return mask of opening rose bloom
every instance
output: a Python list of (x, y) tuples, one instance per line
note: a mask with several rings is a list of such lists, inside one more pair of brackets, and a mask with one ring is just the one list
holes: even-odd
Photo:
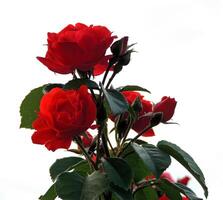
[[(167, 96), (162, 97), (161, 101), (154, 105), (153, 104), (152, 102), (144, 99), (144, 95), (143, 97), (140, 93), (133, 91), (125, 91), (121, 93), (123, 94), (130, 105), (135, 101), (137, 97), (139, 98), (142, 104), (142, 109), (139, 114), (138, 119), (134, 124), (132, 128), (138, 133), (139, 133), (150, 124), (150, 117), (145, 115), (152, 112), (156, 113), (157, 112), (162, 112), (163, 116), (162, 115), (162, 120), (161, 122), (165, 123), (171, 119), (174, 113), (175, 109), (177, 103), (174, 98), (166, 97)], [(153, 129), (149, 129), (142, 135), (146, 137), (155, 135)]]
[(162, 118), (162, 122), (164, 122), (164, 123), (170, 120), (172, 117), (174, 113), (175, 109), (177, 103), (174, 98), (170, 98), (170, 97), (165, 96), (163, 97), (162, 97), (161, 101), (154, 106), (154, 112), (162, 112), (163, 114)]
[(112, 43), (115, 37), (106, 27), (102, 26), (87, 26), (81, 23), (77, 23), (76, 25), (69, 25), (62, 30), (58, 33), (48, 33), (48, 50), (45, 57), (37, 57), (37, 59), (51, 70), (51, 71), (62, 74), (66, 74), (73, 73), (76, 68), (82, 71), (87, 71), (92, 70), (95, 65), (105, 61), (104, 60), (106, 51)]
[(91, 96), (88, 92), (88, 88), (86, 86), (82, 86), (77, 90), (64, 90), (60, 88), (53, 88), (50, 92), (45, 94), (41, 100), (40, 105), (40, 112), (38, 113), (38, 117), (33, 123), (33, 128), (36, 130), (32, 136), (32, 143), (38, 144), (45, 145), (48, 150), (54, 151), (59, 148), (63, 148), (67, 149), (69, 148), (74, 137), (78, 136), (89, 128), (96, 118), (96, 106)]

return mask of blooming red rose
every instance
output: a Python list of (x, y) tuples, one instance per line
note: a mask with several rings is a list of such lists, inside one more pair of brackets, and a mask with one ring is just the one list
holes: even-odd
[(88, 129), (96, 118), (96, 107), (91, 95), (89, 94), (86, 86), (82, 86), (77, 90), (64, 90), (60, 88), (56, 88), (52, 89), (49, 93), (45, 94), (41, 100), (40, 105), (40, 112), (38, 113), (38, 117), (33, 123), (33, 128), (36, 130), (32, 136), (33, 143), (45, 145), (47, 149), (54, 151), (59, 148), (64, 148), (68, 149), (71, 143), (72, 139)]
[[(130, 105), (135, 101), (137, 97), (141, 99), (140, 100), (142, 104), (142, 109), (139, 114), (139, 118), (134, 124), (132, 128), (138, 133), (139, 133), (150, 124), (150, 120), (148, 116), (142, 117), (146, 114), (152, 112), (153, 107), (152, 102), (148, 101), (149, 100), (144, 100), (144, 95), (143, 97), (140, 93), (132, 91), (123, 91), (122, 94), (123, 94)], [(153, 129), (149, 129), (142, 135), (147, 137), (150, 136), (154, 136), (154, 132)]]
[(90, 147), (92, 143), (94, 138), (93, 137), (89, 132), (86, 132), (86, 136), (84, 135), (85, 136), (81, 136), (81, 138), (83, 145), (85, 148)]
[(177, 103), (174, 98), (172, 98), (164, 96), (165, 97), (162, 97), (161, 101), (155, 105), (153, 111), (156, 112), (161, 112), (163, 113), (162, 122), (166, 122), (171, 119), (174, 113), (175, 109)]
[(66, 74), (71, 73), (76, 69), (83, 71), (87, 71), (92, 69), (95, 64), (99, 63), (103, 60), (106, 52), (115, 37), (110, 35), (112, 34), (106, 27), (102, 26), (87, 26), (78, 22), (76, 25), (69, 25), (62, 30), (58, 33), (48, 33), (48, 50), (45, 57), (37, 57), (37, 59), (54, 72), (62, 74)]
[[(106, 56), (98, 63), (94, 66), (93, 71), (93, 75), (96, 76), (100, 75), (106, 71), (108, 67), (109, 61), (109, 60), (112, 56), (113, 55), (108, 55)], [(111, 72), (113, 69), (113, 67), (111, 67), (110, 70)]]

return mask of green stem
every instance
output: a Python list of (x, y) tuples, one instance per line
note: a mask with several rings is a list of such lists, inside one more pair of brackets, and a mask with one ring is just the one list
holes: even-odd
[(101, 132), (102, 130), (102, 136), (101, 134), (102, 138), (102, 142), (105, 153), (108, 158), (110, 157), (110, 155), (107, 142), (106, 138), (107, 136), (106, 137), (107, 133), (107, 124), (105, 123), (103, 123), (102, 128)]
[(102, 82), (103, 86), (105, 83), (105, 81), (110, 70), (112, 66), (113, 65), (109, 63), (109, 64), (104, 75)]
[(108, 136), (107, 134), (106, 137), (106, 138), (110, 147), (112, 151), (113, 155), (115, 155), (115, 151)]
[(141, 132), (130, 141), (132, 144), (134, 142), (147, 131), (153, 127), (152, 125), (148, 125), (150, 126), (145, 127)]
[(124, 134), (123, 140), (122, 141), (121, 145), (122, 147), (125, 142), (129, 132), (133, 125), (134, 121), (134, 119), (133, 121), (131, 117), (130, 116), (130, 121), (126, 130)]
[(108, 82), (105, 88), (108, 89), (109, 86), (113, 80), (117, 73), (113, 72), (113, 73)]
[(97, 105), (97, 99), (93, 89), (91, 88), (89, 88), (95, 102)]
[(130, 145), (130, 144), (134, 142), (148, 130), (152, 128), (153, 126), (150, 125), (148, 126), (142, 130), (139, 134), (132, 139), (131, 140), (123, 149), (118, 155), (118, 158), (120, 156), (123, 151), (124, 153), (124, 150), (128, 148)]
[(96, 166), (98, 166), (100, 158), (100, 143), (101, 133), (102, 132), (98, 131), (97, 143), (96, 146), (97, 144), (96, 149)]
[(80, 138), (81, 137), (75, 137), (75, 140), (78, 145), (82, 151), (84, 155), (88, 161), (89, 163), (90, 161), (90, 163), (95, 170), (97, 169), (97, 168), (94, 162), (91, 158), (90, 156), (85, 149)]
[(144, 189), (143, 188), (152, 186), (156, 184), (156, 182), (152, 181), (148, 181), (150, 182), (146, 181), (144, 182), (140, 185), (134, 190), (133, 191), (133, 198), (135, 194), (138, 190)]

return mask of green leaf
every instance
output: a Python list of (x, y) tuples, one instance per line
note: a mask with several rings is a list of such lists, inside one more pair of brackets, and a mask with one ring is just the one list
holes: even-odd
[(169, 155), (161, 150), (155, 146), (151, 144), (142, 144), (142, 146), (151, 157), (156, 169), (156, 173), (158, 177), (169, 167), (171, 163), (171, 159)]
[(81, 87), (79, 86), (85, 85), (89, 87), (87, 88), (94, 89), (99, 89), (99, 88), (96, 82), (93, 81), (88, 79), (74, 79), (70, 81), (64, 85), (64, 89), (78, 89)]
[(118, 88), (117, 87), (118, 91), (122, 92), (123, 91), (141, 91), (151, 93), (150, 91), (142, 87), (135, 85), (126, 85), (128, 86), (123, 86)]
[(47, 93), (48, 92), (54, 88), (57, 88), (55, 87), (59, 88), (63, 88), (64, 86), (64, 84), (56, 83), (52, 84), (50, 83), (46, 85), (43, 87), (43, 93)]
[(40, 101), (43, 95), (44, 95), (42, 91), (43, 91), (43, 87), (46, 85), (39, 87), (32, 90), (31, 91), (24, 99), (21, 104), (20, 109), (21, 121), (20, 128), (26, 128), (33, 129), (32, 125), (33, 121), (37, 118), (37, 114), (39, 110)]
[(127, 162), (123, 159), (119, 158), (110, 158), (106, 160), (103, 160), (103, 167), (109, 179), (113, 184), (125, 189), (126, 190), (128, 190), (132, 181), (133, 177), (133, 174), (131, 169)]
[(174, 158), (180, 163), (195, 177), (202, 187), (204, 191), (205, 197), (209, 196), (208, 195), (208, 189), (205, 183), (205, 179), (203, 174), (201, 170), (191, 156), (179, 147), (176, 145), (167, 141), (160, 141), (157, 146), (158, 146), (158, 148), (165, 152)]
[(159, 186), (162, 190), (170, 199), (174, 199), (179, 200), (176, 198), (180, 198), (178, 199), (181, 200), (182, 198), (180, 194), (181, 193), (188, 197), (189, 199), (190, 200), (202, 200), (202, 199), (197, 197), (195, 193), (189, 188), (184, 185), (183, 185), (179, 183), (172, 183), (165, 179), (161, 179), (160, 181), (160, 185)]
[(83, 160), (82, 158), (78, 157), (65, 157), (67, 158), (57, 159), (50, 168), (50, 175), (53, 181), (55, 180), (57, 176), (63, 172), (67, 171), (68, 170), (73, 166)]
[(55, 200), (57, 196), (55, 189), (54, 183), (48, 190), (45, 194), (39, 197), (40, 200)]
[(134, 195), (134, 200), (158, 200), (159, 198), (156, 191), (152, 188), (150, 187), (147, 187), (143, 188), (139, 190), (138, 189)]
[(110, 184), (110, 189), (115, 197), (115, 199), (120, 200), (133, 200), (133, 199), (132, 195), (131, 190), (127, 190), (127, 191), (117, 186), (111, 185)]
[(177, 190), (179, 189), (175, 187), (174, 184), (173, 184), (165, 179), (161, 179), (160, 181), (159, 188), (165, 193), (168, 198), (172, 200), (172, 199), (175, 200), (182, 200), (182, 197), (179, 190)]
[(107, 90), (105, 89), (104, 88), (102, 84), (101, 86), (102, 90), (108, 103), (110, 108), (113, 115), (117, 115), (125, 112), (128, 111), (129, 106), (126, 100), (122, 94), (116, 90), (112, 89)]
[(131, 168), (133, 172), (134, 176), (134, 180), (137, 182), (140, 181), (146, 177), (146, 176), (151, 175), (152, 175), (150, 170), (148, 170), (148, 168), (143, 161), (134, 150), (130, 145), (122, 154), (122, 156), (127, 162)]
[(95, 171), (95, 172), (85, 178), (79, 175), (78, 173), (74, 172), (65, 172), (58, 176), (56, 183), (55, 181), (56, 191), (57, 193), (60, 198), (64, 200), (95, 200), (104, 192), (109, 188), (109, 185), (105, 175), (97, 171)]
[(85, 177), (89, 175), (91, 171), (91, 168), (88, 162), (89, 161), (83, 160), (79, 162), (70, 168), (70, 169), (74, 169), (78, 174)]
[(202, 200), (202, 199), (197, 197), (195, 193), (189, 188), (184, 185), (179, 183), (175, 183), (174, 185), (179, 189), (180, 192), (181, 190), (181, 194), (182, 193), (186, 196), (191, 200)]
[(146, 149), (139, 145), (135, 143), (132, 143), (131, 145), (136, 153), (141, 159), (149, 171), (157, 177), (159, 177), (159, 174), (156, 168), (156, 164), (153, 158), (150, 154), (147, 153)]

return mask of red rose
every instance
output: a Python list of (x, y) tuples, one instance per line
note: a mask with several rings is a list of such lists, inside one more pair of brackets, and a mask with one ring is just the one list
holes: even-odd
[(86, 136), (81, 136), (82, 142), (84, 147), (86, 148), (90, 147), (92, 143), (94, 138), (93, 137), (89, 132), (86, 132)]
[(160, 178), (168, 180), (170, 182), (174, 183), (175, 182), (172, 176), (169, 172), (163, 172), (160, 177)]
[[(139, 118), (134, 124), (132, 128), (138, 133), (139, 133), (150, 124), (150, 120), (148, 116), (144, 117), (143, 116), (148, 113), (152, 112), (152, 108), (153, 108), (152, 102), (142, 99), (144, 98), (140, 93), (131, 91), (123, 91), (122, 94), (123, 94), (130, 105), (135, 101), (137, 97), (139, 97), (142, 104), (142, 109), (139, 114)], [(142, 135), (147, 137), (150, 136), (154, 136), (154, 132), (153, 129), (149, 129)]]
[(155, 105), (153, 111), (156, 112), (161, 112), (163, 113), (162, 122), (166, 122), (171, 119), (174, 113), (175, 109), (177, 103), (174, 98), (172, 98), (164, 96), (165, 97), (162, 97), (161, 101)]
[(190, 177), (186, 176), (182, 178), (177, 180), (177, 182), (183, 184), (183, 185), (187, 185), (190, 179)]
[[(94, 76), (97, 76), (102, 74), (107, 70), (109, 62), (109, 59), (112, 58), (112, 55), (108, 55), (104, 57), (99, 63), (94, 66), (93, 73)], [(110, 69), (110, 71), (113, 71), (113, 65)]]
[(99, 63), (104, 58), (106, 51), (109, 47), (113, 41), (115, 37), (110, 35), (112, 34), (106, 27), (102, 26), (87, 26), (78, 22), (76, 25), (69, 25), (62, 30), (58, 33), (48, 33), (48, 50), (46, 54), (45, 58), (41, 57), (37, 57), (37, 59), (54, 72), (62, 74), (66, 74), (71, 73), (76, 69), (83, 71), (87, 71), (92, 69), (95, 64)]
[(52, 89), (49, 93), (45, 94), (41, 100), (40, 105), (40, 111), (37, 119), (33, 123), (33, 128), (36, 130), (32, 136), (33, 143), (45, 145), (48, 150), (54, 151), (59, 148), (64, 148), (68, 149), (71, 143), (72, 139), (88, 129), (96, 118), (96, 107), (91, 95), (89, 94), (86, 86), (82, 86), (77, 90), (64, 90), (60, 88), (56, 88)]

